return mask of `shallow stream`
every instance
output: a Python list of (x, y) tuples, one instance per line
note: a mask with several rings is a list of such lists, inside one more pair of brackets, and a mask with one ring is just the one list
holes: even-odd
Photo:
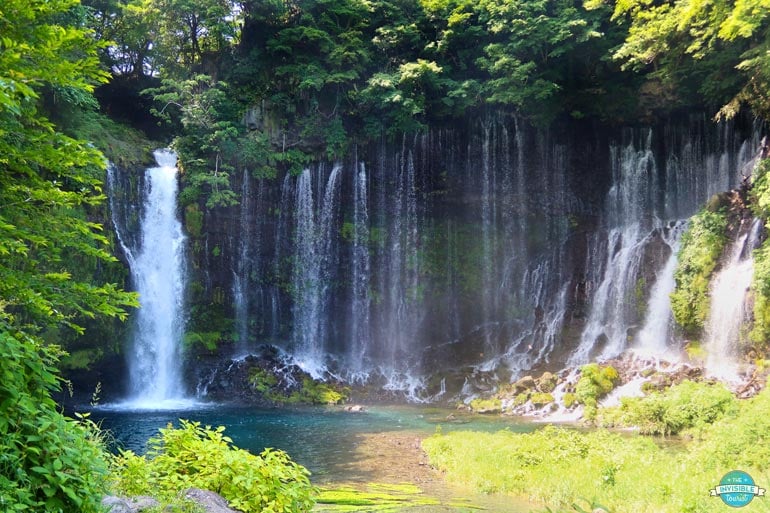
[[(452, 512), (482, 510), (506, 513), (520, 513), (542, 508), (515, 498), (500, 496), (483, 496), (445, 484), (437, 472), (429, 467), (419, 445), (419, 440), (438, 431), (447, 432), (454, 430), (494, 431), (505, 429), (520, 432), (532, 431), (537, 425), (518, 419), (463, 414), (447, 409), (408, 405), (368, 407), (364, 413), (347, 412), (340, 407), (262, 408), (199, 404), (190, 408), (158, 411), (103, 407), (93, 410), (92, 418), (111, 434), (115, 447), (144, 452), (147, 440), (169, 423), (178, 424), (179, 418), (199, 422), (205, 425), (226, 427), (226, 433), (238, 447), (257, 453), (268, 447), (285, 450), (296, 461), (309, 469), (314, 483), (322, 487), (351, 486), (363, 489), (371, 483), (410, 483), (417, 486), (440, 504), (412, 505), (392, 511), (425, 512)], [(382, 511), (362, 509), (358, 511)]]

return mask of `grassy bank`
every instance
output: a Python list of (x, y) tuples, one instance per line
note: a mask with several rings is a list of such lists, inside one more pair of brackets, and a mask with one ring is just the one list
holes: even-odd
[[(434, 436), (422, 442), (432, 464), (445, 472), (448, 480), (469, 485), (480, 491), (518, 495), (559, 510), (572, 511), (571, 504), (583, 499), (603, 505), (613, 512), (659, 513), (690, 512), (723, 512), (728, 508), (721, 500), (709, 496), (709, 492), (728, 471), (739, 469), (748, 472), (760, 487), (768, 488), (770, 481), (770, 392), (765, 391), (755, 398), (741, 403), (734, 411), (720, 414), (720, 420), (699, 429), (697, 439), (666, 443), (642, 435), (617, 433), (602, 429), (583, 432), (565, 428), (547, 427), (531, 434), (458, 432)], [(770, 511), (770, 504), (765, 498), (758, 498), (742, 511)]]

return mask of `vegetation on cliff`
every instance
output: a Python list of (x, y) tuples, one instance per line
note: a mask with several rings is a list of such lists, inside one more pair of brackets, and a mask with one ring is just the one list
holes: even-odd
[(718, 263), (726, 242), (727, 217), (724, 211), (713, 212), (706, 209), (691, 218), (689, 227), (682, 237), (675, 277), (676, 287), (671, 296), (671, 305), (675, 321), (690, 335), (697, 335), (703, 328), (709, 313), (709, 288), (711, 276)]

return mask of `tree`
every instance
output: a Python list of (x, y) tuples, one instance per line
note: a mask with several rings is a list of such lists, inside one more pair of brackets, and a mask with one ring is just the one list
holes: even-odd
[[(731, 117), (737, 113), (741, 105), (748, 105), (757, 115), (766, 116), (770, 114), (770, 59), (768, 52), (770, 48), (770, 3), (766, 0), (730, 0), (696, 1), (671, 0), (654, 4), (647, 0), (616, 1), (612, 18), (619, 21), (631, 21), (625, 43), (615, 51), (614, 57), (622, 62), (625, 68), (648, 73), (650, 80), (659, 84), (659, 89), (680, 103), (691, 96), (699, 95), (701, 100), (719, 110), (718, 117)], [(602, 4), (600, 0), (587, 3), (590, 8)]]
[(44, 346), (36, 335), (48, 327), (66, 326), (81, 332), (76, 319), (101, 315), (126, 317), (126, 307), (137, 306), (136, 296), (121, 291), (117, 285), (75, 278), (78, 262), (84, 259), (111, 260), (100, 226), (89, 221), (83, 212), (103, 199), (100, 180), (105, 167), (104, 156), (84, 142), (62, 135), (47, 119), (40, 106), (43, 93), (54, 90), (69, 101), (89, 103), (93, 86), (108, 77), (100, 68), (97, 52), (99, 46), (91, 32), (78, 25), (77, 0), (5, 0), (0, 6), (0, 342), (4, 356), (0, 365), (0, 502), (4, 511), (99, 511), (99, 493), (106, 470), (99, 445), (85, 427), (61, 416), (49, 394), (59, 386), (55, 370), (57, 349)]

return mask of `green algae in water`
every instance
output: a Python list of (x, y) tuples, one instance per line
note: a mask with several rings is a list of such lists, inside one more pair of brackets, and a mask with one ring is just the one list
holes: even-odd
[(413, 508), (418, 508), (428, 506), (437, 506), (441, 504), (438, 499), (426, 496), (420, 488), (412, 484), (407, 483), (397, 484), (375, 483), (367, 483), (360, 489), (349, 486), (322, 489), (316, 499), (316, 505), (313, 511), (320, 512), (335, 512), (339, 513), (348, 512), (390, 512), (407, 511)]

